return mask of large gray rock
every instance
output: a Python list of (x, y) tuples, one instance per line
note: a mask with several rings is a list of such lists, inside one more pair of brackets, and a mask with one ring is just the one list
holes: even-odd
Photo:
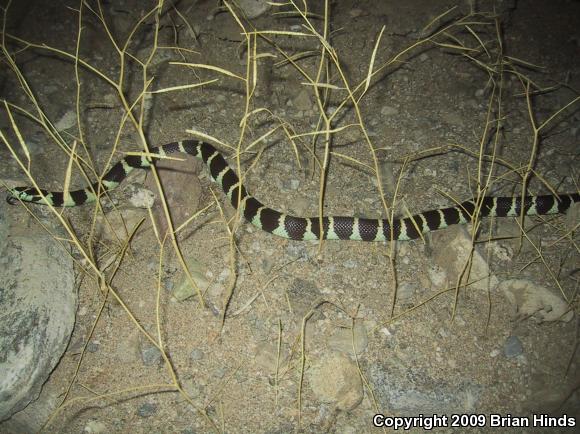
[(0, 205), (0, 313), (0, 391), (0, 421), (8, 419), (38, 397), (43, 385), (66, 349), (74, 324), (77, 300), (74, 284), (72, 259), (54, 239), (28, 216), (23, 208), (9, 206), (2, 201)]

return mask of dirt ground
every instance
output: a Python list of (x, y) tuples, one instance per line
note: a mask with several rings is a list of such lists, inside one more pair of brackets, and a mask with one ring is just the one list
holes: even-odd
[[(121, 260), (122, 243), (101, 234), (89, 244), (97, 264), (123, 304), (78, 267), (79, 305), (77, 323), (68, 349), (39, 397), (52, 412), (73, 381), (66, 403), (45, 428), (49, 432), (177, 432), (185, 434), (206, 432), (259, 433), (314, 432), (360, 433), (373, 431), (373, 415), (486, 414), (485, 423), (472, 432), (491, 432), (489, 414), (528, 416), (539, 414), (580, 418), (578, 388), (580, 373), (578, 320), (541, 322), (517, 312), (498, 285), (517, 278), (548, 289), (578, 311), (579, 241), (563, 228), (565, 217), (529, 219), (527, 226), (540, 253), (528, 241), (520, 245), (520, 228), (514, 219), (482, 220), (476, 247), (496, 285), (454, 287), (448, 243), (466, 228), (450, 228), (421, 240), (392, 244), (349, 241), (302, 242), (281, 239), (245, 223), (236, 226), (234, 251), (222, 215), (234, 217), (234, 211), (202, 169), (189, 161), (182, 177), (162, 179), (177, 225), (203, 207), (211, 206), (179, 233), (178, 241), (187, 264), (205, 286), (203, 306), (194, 290), (184, 297), (182, 268), (169, 240), (160, 248), (147, 211), (128, 204), (147, 188), (159, 196), (150, 173), (134, 173), (111, 196), (130, 224), (146, 218)], [(478, 3), (477, 9), (488, 14), (469, 16), (468, 1), (329, 1), (329, 39), (341, 64), (317, 78), (321, 42), (314, 37), (264, 33), (257, 40), (257, 85), (248, 107), (246, 82), (212, 69), (171, 64), (177, 62), (211, 65), (245, 78), (247, 58), (246, 40), (230, 11), (217, 11), (218, 2), (188, 0), (165, 5), (159, 20), (157, 50), (147, 69), (148, 91), (220, 80), (198, 87), (148, 94), (143, 105), (143, 133), (151, 146), (193, 136), (186, 129), (203, 133), (236, 147), (243, 129), (242, 149), (256, 141), (239, 159), (247, 189), (268, 206), (297, 215), (317, 215), (321, 172), (315, 162), (325, 160), (323, 134), (313, 148), (311, 131), (323, 130), (311, 80), (333, 84), (325, 111), (342, 110), (333, 122), (332, 154), (326, 176), (324, 214), (378, 217), (385, 213), (365, 132), (374, 147), (384, 193), (389, 205), (397, 187), (396, 215), (421, 212), (472, 197), (479, 173), (492, 173), (490, 194), (510, 196), (521, 192), (521, 178), (510, 167), (523, 173), (533, 152), (534, 138), (529, 107), (537, 126), (578, 97), (580, 86), (580, 3), (576, 1), (495, 2), (500, 21), (492, 18), (493, 2)], [(62, 127), (66, 141), (84, 140), (86, 151), (100, 172), (107, 166), (125, 112), (115, 88), (95, 73), (81, 67), (79, 108), (82, 137), (77, 128), (77, 82), (74, 61), (59, 53), (12, 40), (6, 43), (49, 119)], [(134, 102), (143, 88), (142, 67), (154, 47), (155, 13), (134, 32), (123, 65), (98, 16), (97, 2), (84, 4), (79, 57), (117, 82), (122, 71), (126, 99)], [(548, 193), (542, 179), (562, 193), (577, 190), (580, 134), (580, 103), (565, 109), (540, 132), (529, 189), (533, 193)], [(9, 15), (6, 32), (75, 55), (79, 22), (79, 1), (31, 2), (29, 7)], [(69, 159), (35, 122), (17, 119), (31, 151), (35, 178), (44, 187), (60, 191)], [(139, 19), (155, 7), (155, 1), (101, 1), (102, 16), (120, 48)], [(243, 23), (248, 29), (310, 33), (303, 16), (274, 14), (276, 8)], [(340, 105), (347, 95), (341, 73), (352, 88), (365, 81), (383, 25), (373, 64), (376, 72), (358, 106), (365, 130), (352, 125), (359, 122), (353, 104)], [(80, 239), (88, 244), (93, 206), (65, 210)], [(11, 72), (2, 73), (2, 98), (30, 109), (30, 102)], [(113, 162), (127, 152), (144, 150), (130, 121), (122, 130)], [(5, 148), (1, 150), (3, 178), (25, 179)], [(309, 1), (312, 25), (322, 34), (325, 2)], [(165, 358), (136, 325), (135, 321), (156, 340), (161, 337)], [(214, 143), (235, 168), (237, 163), (233, 149)], [(34, 208), (43, 221), (53, 220), (47, 208)], [(3, 113), (1, 131), (15, 138)], [(102, 200), (109, 217), (117, 214), (109, 200)], [(479, 163), (482, 149), (497, 161)], [(464, 432), (463, 428), (447, 426), (438, 432)], [(75, 172), (71, 183), (82, 187), (82, 177)], [(297, 55), (292, 66), (282, 54)], [(293, 146), (283, 130), (297, 136)], [(153, 215), (161, 216), (158, 199)]]

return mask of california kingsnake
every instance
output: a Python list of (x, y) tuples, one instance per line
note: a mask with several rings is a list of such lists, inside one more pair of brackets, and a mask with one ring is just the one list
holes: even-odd
[[(221, 154), (210, 144), (191, 140), (170, 143), (150, 150), (153, 154), (163, 156), (175, 153), (186, 153), (201, 159), (207, 166), (214, 182), (220, 185), (235, 209), (241, 201), (245, 218), (258, 228), (281, 237), (297, 240), (316, 240), (320, 238), (320, 223), (318, 217), (305, 218), (288, 215), (265, 206), (254, 197), (249, 195), (236, 174), (229, 166)], [(463, 224), (471, 221), (477, 205), (472, 199), (455, 206), (427, 211), (405, 218), (393, 220), (392, 231), (388, 220), (337, 216), (323, 217), (323, 239), (358, 240), (364, 241), (407, 240), (419, 238), (421, 233), (442, 229), (455, 224)], [(99, 186), (96, 182), (91, 187), (69, 192), (66, 198), (63, 192), (38, 191), (32, 187), (16, 187), (9, 190), (8, 202), (14, 204), (18, 200), (62, 207), (76, 206), (95, 201)], [(580, 202), (580, 193), (524, 197), (524, 215), (541, 215), (563, 213), (575, 202)], [(148, 168), (152, 163), (151, 159), (141, 156), (127, 156), (112, 167), (102, 178), (100, 190), (111, 190), (117, 187), (134, 168)], [(484, 197), (479, 204), (479, 217), (495, 216), (500, 217), (511, 216), (516, 217), (520, 215), (522, 203), (521, 197)]]

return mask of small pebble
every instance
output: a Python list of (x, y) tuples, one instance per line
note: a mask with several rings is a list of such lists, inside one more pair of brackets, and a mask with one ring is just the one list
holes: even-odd
[(174, 283), (173, 280), (169, 279), (164, 279), (163, 282), (164, 289), (169, 292), (171, 292), (172, 291), (174, 287)]
[(418, 289), (418, 285), (414, 282), (404, 282), (399, 285), (397, 292), (397, 299), (401, 301), (406, 301), (410, 300)]
[(523, 353), (523, 346), (519, 338), (515, 336), (509, 336), (506, 341), (503, 348), (504, 356), (509, 359), (517, 357)]
[(292, 179), (289, 181), (290, 187), (290, 189), (295, 190), (299, 189), (300, 181), (296, 179)]
[(151, 366), (156, 364), (160, 362), (161, 357), (161, 353), (158, 348), (148, 342), (143, 344), (142, 343), (140, 350), (141, 356), (143, 363), (147, 366)]
[(223, 367), (221, 367), (217, 369), (216, 370), (214, 373), (216, 377), (221, 379), (225, 377), (228, 371), (227, 368)]
[(395, 115), (399, 113), (398, 109), (396, 107), (388, 106), (383, 106), (380, 111), (381, 115), (386, 116), (391, 116)]
[(71, 128), (76, 125), (76, 113), (73, 111), (67, 111), (55, 124), (55, 128), (59, 131), (67, 130), (67, 129)]
[(138, 409), (137, 414), (141, 417), (149, 417), (156, 413), (157, 409), (157, 405), (150, 403), (143, 403)]
[(348, 269), (353, 269), (358, 268), (359, 265), (358, 262), (352, 259), (346, 259), (348, 260), (344, 261), (344, 267)]
[(110, 431), (104, 423), (99, 421), (94, 420), (90, 420), (85, 426), (83, 430), (83, 432), (90, 434), (98, 434), (105, 433), (109, 431)]
[(88, 352), (94, 353), (98, 351), (99, 350), (100, 342), (96, 341), (90, 341), (86, 348)]
[(190, 354), (191, 359), (195, 361), (203, 359), (204, 355), (204, 354), (201, 350), (197, 349), (193, 349)]

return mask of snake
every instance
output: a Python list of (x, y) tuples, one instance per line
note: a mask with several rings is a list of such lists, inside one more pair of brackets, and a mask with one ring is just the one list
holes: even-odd
[(182, 140), (152, 148), (148, 155), (128, 155), (114, 165), (96, 182), (89, 187), (67, 192), (51, 192), (33, 187), (13, 187), (8, 190), (7, 202), (14, 205), (20, 201), (62, 207), (78, 206), (96, 201), (98, 197), (97, 192), (109, 191), (115, 188), (135, 169), (147, 169), (158, 159), (173, 154), (189, 154), (203, 161), (208, 168), (211, 179), (220, 186), (235, 209), (239, 208), (244, 217), (259, 229), (284, 238), (295, 240), (348, 240), (369, 241), (410, 240), (420, 238), (424, 234), (458, 224), (465, 224), (479, 217), (514, 217), (565, 213), (573, 204), (580, 201), (580, 193), (566, 193), (546, 195), (501, 197), (485, 196), (465, 201), (452, 206), (427, 211), (397, 219), (385, 219), (345, 216), (334, 216), (316, 217), (298, 217), (270, 208), (248, 193), (235, 172), (228, 164), (222, 154), (210, 144), (195, 140)]

